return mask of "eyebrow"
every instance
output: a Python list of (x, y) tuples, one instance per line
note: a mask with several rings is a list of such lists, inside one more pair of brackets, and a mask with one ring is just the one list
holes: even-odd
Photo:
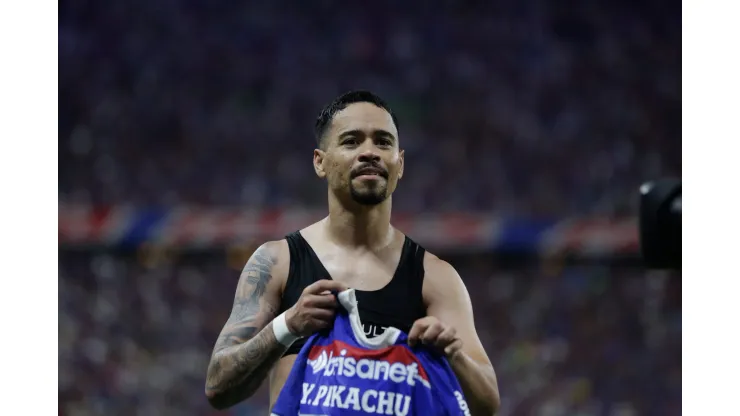
[[(372, 137), (381, 137), (392, 140), (392, 141), (396, 141), (396, 137), (391, 133), (385, 130), (381, 129), (376, 129), (372, 131)], [(358, 129), (354, 129), (353, 130), (345, 131), (338, 136), (339, 140), (348, 136), (360, 136), (365, 135), (365, 131)]]

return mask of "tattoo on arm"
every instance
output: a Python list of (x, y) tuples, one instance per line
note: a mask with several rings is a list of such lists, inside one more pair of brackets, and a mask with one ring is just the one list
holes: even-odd
[(271, 327), (271, 321), (276, 315), (278, 308), (263, 297), (269, 282), (272, 278), (272, 269), (277, 261), (263, 245), (254, 253), (243, 270), (238, 284), (231, 314), (215, 345), (206, 383), (207, 394), (222, 405), (228, 407), (251, 395), (260, 385), (275, 362), (279, 360), (286, 348), (276, 340)]
[(268, 302), (264, 302), (264, 309), (260, 307), (260, 302), (272, 277), (272, 271), (275, 261), (266, 248), (260, 247), (251, 257), (243, 271), (238, 284), (231, 314), (216, 344), (215, 352), (225, 348), (243, 343), (255, 336), (259, 329), (274, 318), (277, 309)]
[(207, 390), (227, 393), (224, 399), (232, 404), (242, 400), (247, 396), (252, 394), (257, 389), (268, 374), (274, 363), (278, 361), (287, 348), (277, 342), (270, 324), (257, 335), (246, 343), (222, 351), (215, 356), (211, 363), (212, 368), (210, 373), (214, 376), (207, 379)]

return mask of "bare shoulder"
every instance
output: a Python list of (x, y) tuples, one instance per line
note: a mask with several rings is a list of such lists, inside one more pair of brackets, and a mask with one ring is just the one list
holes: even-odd
[(256, 265), (261, 265), (269, 268), (271, 280), (277, 281), (282, 289), (289, 273), (290, 257), (288, 242), (284, 239), (279, 240), (269, 241), (259, 246), (255, 251), (245, 267), (245, 270), (252, 262)]
[(255, 251), (255, 255), (258, 252), (262, 254), (271, 256), (274, 260), (278, 262), (288, 260), (289, 256), (289, 251), (288, 244), (285, 238), (280, 240), (268, 241), (259, 246)]
[(459, 274), (451, 264), (431, 253), (426, 252), (423, 262), (424, 270), (423, 296), (426, 304), (438, 299), (459, 296), (467, 297), (467, 290)]
[(256, 249), (247, 262), (242, 271), (237, 291), (238, 296), (241, 289), (247, 289), (258, 286), (257, 295), (261, 297), (268, 288), (271, 295), (281, 295), (288, 275), (290, 260), (289, 250), (287, 240), (283, 240), (271, 241), (265, 242)]
[(459, 278), (459, 275), (452, 265), (446, 261), (427, 251), (424, 256), (423, 263), (426, 275), (431, 275), (433, 279), (446, 278), (455, 277)]

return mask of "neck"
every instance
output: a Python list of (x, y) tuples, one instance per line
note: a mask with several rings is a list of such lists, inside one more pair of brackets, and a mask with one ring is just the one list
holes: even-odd
[(330, 192), (329, 199), (329, 215), (325, 220), (325, 226), (330, 239), (341, 245), (374, 249), (382, 248), (390, 244), (393, 237), (393, 229), (390, 223), (392, 201), (390, 197), (380, 204), (372, 206), (364, 206), (353, 202), (344, 204)]

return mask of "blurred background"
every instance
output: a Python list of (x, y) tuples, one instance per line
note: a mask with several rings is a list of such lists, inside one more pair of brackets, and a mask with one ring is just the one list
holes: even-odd
[(649, 272), (640, 267), (635, 222), (637, 188), (643, 180), (681, 175), (681, 2), (613, 0), (391, 1), (360, 2), (275, 0), (268, 2), (174, 0), (107, 2), (61, 0), (59, 6), (59, 415), (267, 415), (267, 390), (227, 412), (210, 411), (203, 392), (206, 367), (213, 343), (229, 311), (240, 269), (256, 246), (307, 225), (325, 215), (326, 186), (310, 170), (314, 120), (322, 106), (349, 89), (370, 89), (386, 99), (400, 118), (400, 140), (407, 153), (406, 174), (394, 198), (394, 224), (457, 268), (471, 293), (480, 336), (497, 370), (502, 397), (501, 415), (681, 415), (681, 274), (674, 272)]

